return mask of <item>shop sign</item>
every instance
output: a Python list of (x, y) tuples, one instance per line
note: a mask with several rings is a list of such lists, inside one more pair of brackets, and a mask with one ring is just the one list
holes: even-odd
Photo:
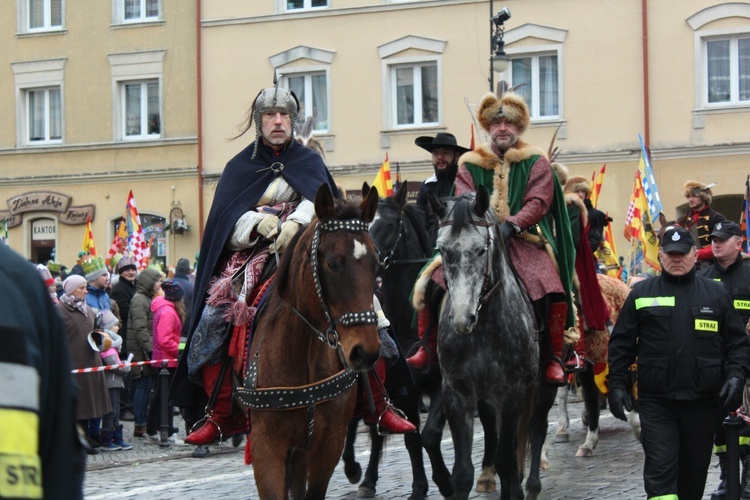
[(54, 220), (46, 219), (33, 221), (32, 228), (32, 240), (52, 240), (56, 238), (57, 232), (57, 225)]
[(66, 195), (58, 193), (45, 191), (39, 191), (37, 192), (31, 192), (19, 195), (8, 199), (7, 204), (12, 214), (17, 214), (34, 211), (47, 211), (66, 212), (70, 203), (70, 197)]
[(9, 211), (0, 211), (0, 224), (3, 220), (7, 221), (7, 227), (12, 228), (20, 225), (22, 221), (22, 216), (18, 215), (18, 216), (14, 215)]
[(93, 221), (95, 217), (95, 205), (86, 205), (82, 206), (70, 207), (64, 214), (59, 215), (59, 222), (68, 225), (79, 225), (86, 224), (89, 218)]

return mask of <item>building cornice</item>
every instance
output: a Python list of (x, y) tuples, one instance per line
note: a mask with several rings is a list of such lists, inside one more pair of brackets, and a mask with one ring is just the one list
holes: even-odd
[(77, 184), (89, 184), (123, 182), (139, 182), (152, 180), (159, 181), (197, 177), (198, 170), (196, 165), (189, 167), (181, 167), (145, 170), (97, 172), (90, 172), (71, 174), (13, 177), (0, 177), (0, 183), (5, 187), (37, 186), (41, 184), (66, 185)]
[(330, 17), (378, 13), (390, 11), (421, 9), (432, 7), (444, 7), (448, 5), (455, 5), (479, 3), (487, 3), (482, 0), (434, 0), (411, 3), (387, 4), (347, 8), (327, 9), (305, 11), (297, 13), (288, 12), (248, 17), (201, 20), (201, 26), (205, 28), (225, 26), (298, 20), (321, 17)]
[(189, 137), (164, 139), (145, 141), (127, 141), (92, 143), (80, 143), (65, 145), (45, 145), (11, 148), (0, 148), (0, 156), (9, 155), (43, 154), (114, 149), (122, 149), (162, 147), (166, 147), (188, 145), (197, 145), (197, 136)]

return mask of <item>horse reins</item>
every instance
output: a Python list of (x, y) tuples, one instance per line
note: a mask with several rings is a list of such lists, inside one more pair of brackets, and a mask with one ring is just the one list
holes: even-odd
[(291, 310), (315, 333), (317, 338), (331, 348), (336, 349), (344, 368), (335, 374), (317, 382), (297, 387), (283, 387), (257, 388), (258, 362), (262, 337), (259, 341), (253, 360), (248, 367), (244, 386), (235, 391), (240, 402), (249, 409), (258, 410), (288, 410), (306, 407), (308, 411), (307, 437), (306, 450), (311, 445), (315, 419), (314, 412), (316, 404), (333, 399), (351, 388), (357, 380), (357, 373), (349, 368), (340, 343), (340, 338), (335, 325), (349, 326), (362, 324), (367, 325), (377, 325), (377, 314), (371, 310), (343, 314), (337, 318), (333, 318), (324, 296), (320, 281), (318, 265), (318, 250), (321, 231), (326, 232), (346, 231), (351, 232), (367, 232), (368, 226), (364, 221), (357, 219), (331, 220), (316, 224), (310, 251), (312, 258), (312, 271), (315, 288), (329, 326), (325, 333), (320, 331), (293, 306)]
[(383, 259), (381, 256), (382, 252), (377, 242), (374, 242), (377, 248), (380, 265), (383, 270), (387, 270), (392, 265), (423, 264), (429, 260), (428, 258), (408, 259), (392, 259), (402, 238), (402, 236), (408, 231), (404, 225), (404, 221), (402, 216), (400, 216), (398, 228), (394, 242), (387, 254)]

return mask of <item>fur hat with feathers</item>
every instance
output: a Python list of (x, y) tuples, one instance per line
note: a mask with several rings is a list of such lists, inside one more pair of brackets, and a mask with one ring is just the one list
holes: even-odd
[(581, 190), (585, 191), (587, 197), (591, 194), (591, 190), (590, 183), (585, 177), (579, 176), (570, 177), (564, 185), (564, 193), (573, 193)]
[(717, 184), (713, 183), (709, 185), (705, 185), (697, 181), (692, 180), (688, 180), (683, 186), (684, 191), (683, 194), (686, 197), (693, 195), (699, 196), (707, 205), (710, 205), (712, 201), (712, 194), (711, 187)]
[(517, 125), (519, 128), (519, 133), (523, 134), (529, 125), (530, 117), (528, 106), (520, 95), (513, 92), (509, 92), (500, 97), (492, 93), (488, 93), (483, 96), (477, 110), (477, 119), (485, 131), (489, 132), (489, 129), (492, 124), (501, 120)]

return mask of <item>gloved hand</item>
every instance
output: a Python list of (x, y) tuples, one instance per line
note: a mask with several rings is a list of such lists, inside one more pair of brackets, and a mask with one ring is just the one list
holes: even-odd
[(279, 220), (277, 216), (270, 214), (264, 217), (257, 225), (255, 229), (257, 233), (264, 237), (269, 239), (276, 233)]
[(613, 416), (623, 421), (627, 421), (627, 417), (625, 413), (625, 409), (629, 412), (632, 411), (632, 404), (629, 396), (624, 389), (616, 388), (610, 388), (608, 399), (610, 410)]
[(516, 227), (508, 221), (504, 221), (500, 226), (500, 232), (504, 242), (509, 242), (512, 237), (517, 234)]
[(292, 220), (288, 220), (282, 223), (281, 230), (276, 238), (274, 243), (271, 246), (271, 253), (282, 253), (291, 240), (298, 231), (301, 225), (297, 222)]
[(744, 379), (736, 376), (730, 376), (725, 382), (719, 394), (720, 401), (728, 412), (736, 412), (738, 408), (742, 405), (744, 386)]

